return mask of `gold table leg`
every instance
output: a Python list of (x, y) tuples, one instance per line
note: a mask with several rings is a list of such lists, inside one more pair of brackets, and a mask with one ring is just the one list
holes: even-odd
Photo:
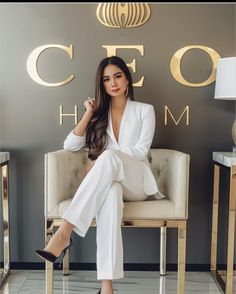
[(217, 261), (217, 245), (218, 225), (218, 217), (219, 197), (219, 183), (220, 169), (218, 165), (214, 165), (214, 179), (213, 196), (213, 200), (212, 219), (212, 227), (211, 246), (211, 271), (216, 271)]
[(234, 249), (235, 227), (235, 218), (236, 196), (236, 166), (232, 166), (230, 169), (230, 182), (229, 205), (228, 228), (227, 256), (227, 268), (226, 272), (217, 270), (217, 248), (218, 226), (218, 220), (219, 198), (219, 187), (220, 167), (215, 164), (214, 167), (214, 176), (213, 199), (212, 226), (211, 254), (211, 271), (216, 280), (219, 284), (223, 291), (227, 294), (233, 294), (233, 280), (234, 272), (233, 268), (234, 264)]
[(231, 294), (233, 291), (233, 274), (234, 256), (234, 252), (235, 220), (235, 215), (236, 195), (235, 197), (236, 191), (236, 166), (232, 166), (230, 172), (230, 185), (229, 206), (229, 211), (228, 232), (228, 237), (227, 258), (227, 266), (226, 287), (226, 294)]
[(3, 228), (3, 250), (4, 266), (0, 273), (0, 288), (2, 287), (6, 279), (10, 272), (10, 258), (9, 237), (9, 176), (8, 161), (4, 162), (6, 163), (1, 164), (2, 174), (2, 208)]

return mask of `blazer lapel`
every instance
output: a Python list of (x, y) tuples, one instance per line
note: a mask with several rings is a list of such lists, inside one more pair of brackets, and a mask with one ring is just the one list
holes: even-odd
[(130, 109), (130, 100), (128, 97), (126, 104), (121, 120), (120, 124), (119, 135), (119, 143), (121, 142), (122, 138), (123, 130), (127, 119), (129, 115)]
[(118, 143), (117, 141), (114, 134), (112, 124), (111, 109), (111, 105), (110, 105), (108, 113), (108, 119), (107, 134), (109, 135), (113, 142), (117, 143), (116, 144), (120, 143), (121, 138), (122, 134), (122, 129), (123, 131), (124, 126), (129, 114), (130, 106), (130, 100), (128, 97), (126, 104), (121, 120), (120, 125), (119, 134)]
[(115, 136), (114, 136), (112, 124), (111, 111), (111, 105), (110, 105), (108, 113), (108, 120), (107, 133), (110, 137), (113, 142), (117, 143), (116, 140)]

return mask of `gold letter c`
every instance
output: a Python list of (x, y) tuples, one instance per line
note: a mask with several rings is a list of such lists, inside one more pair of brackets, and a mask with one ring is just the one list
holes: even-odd
[(59, 48), (65, 50), (69, 55), (72, 60), (73, 56), (73, 45), (70, 45), (69, 47), (57, 44), (46, 44), (48, 45), (43, 45), (38, 47), (32, 51), (27, 60), (27, 70), (30, 77), (37, 83), (41, 85), (46, 86), (54, 87), (64, 85), (70, 82), (74, 77), (74, 75), (72, 75), (68, 78), (63, 81), (56, 83), (49, 83), (45, 81), (39, 76), (38, 71), (37, 64), (39, 56), (43, 51), (49, 48)]

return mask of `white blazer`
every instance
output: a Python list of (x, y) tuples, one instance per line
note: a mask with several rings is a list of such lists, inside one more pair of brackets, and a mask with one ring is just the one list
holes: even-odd
[[(155, 119), (155, 113), (153, 105), (134, 101), (127, 99), (126, 105), (121, 119), (118, 142), (115, 137), (113, 130), (111, 112), (110, 106), (108, 114), (107, 141), (106, 149), (119, 150), (141, 161), (144, 168), (144, 190), (147, 195), (153, 195), (158, 192), (159, 192), (155, 178), (151, 170), (150, 164), (148, 160), (148, 154), (153, 140), (156, 122)], [(83, 136), (78, 136), (74, 134), (72, 130), (68, 135), (64, 142), (63, 148), (70, 151), (76, 151), (85, 146), (86, 131)]]

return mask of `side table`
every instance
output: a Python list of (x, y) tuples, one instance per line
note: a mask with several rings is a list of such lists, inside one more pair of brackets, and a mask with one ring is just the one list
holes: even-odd
[(2, 185), (2, 213), (0, 214), (2, 219), (3, 226), (3, 230), (1, 230), (1, 238), (3, 241), (3, 268), (0, 268), (0, 288), (1, 288), (6, 279), (10, 272), (10, 268), (9, 239), (9, 167), (10, 153), (8, 152), (0, 152), (0, 165), (1, 169)]
[[(233, 293), (234, 257), (235, 228), (235, 219), (236, 197), (236, 154), (231, 152), (213, 152), (214, 172), (213, 197), (212, 223), (211, 250), (211, 272), (223, 290), (227, 294), (231, 294)], [(229, 204), (228, 223), (228, 231), (227, 254), (227, 267), (226, 271), (217, 271), (217, 248), (218, 220), (219, 196), (220, 168), (221, 169), (223, 168), (229, 170), (230, 180)]]

